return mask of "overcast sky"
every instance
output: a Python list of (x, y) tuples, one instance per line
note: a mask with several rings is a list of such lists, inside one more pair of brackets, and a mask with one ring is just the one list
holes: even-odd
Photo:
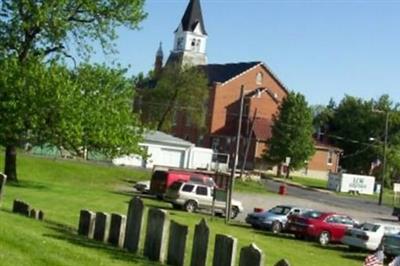
[[(327, 104), (331, 97), (338, 101), (346, 94), (368, 99), (385, 93), (390, 95), (396, 102), (400, 102), (400, 1), (304, 1), (234, 0), (201, 0), (206, 29), (208, 33), (207, 51), (209, 63), (221, 63), (255, 61), (264, 61), (289, 89), (305, 94), (310, 104)], [(166, 58), (172, 48), (174, 31), (178, 25), (189, 0), (147, 0), (145, 9), (148, 13), (147, 19), (142, 23), (140, 31), (119, 30), (120, 37), (117, 41), (118, 55), (104, 56), (97, 47), (98, 53), (93, 57), (93, 61), (109, 63), (114, 60), (125, 66), (131, 65), (130, 73), (148, 72), (153, 67), (155, 53), (161, 40)]]

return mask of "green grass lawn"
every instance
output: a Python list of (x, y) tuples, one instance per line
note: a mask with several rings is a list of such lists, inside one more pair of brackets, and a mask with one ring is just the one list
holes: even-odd
[[(0, 212), (0, 265), (138, 265), (158, 265), (147, 261), (141, 257), (81, 237), (76, 235), (79, 211), (85, 208), (95, 211), (115, 212), (125, 214), (127, 209), (127, 204), (133, 194), (124, 190), (135, 181), (148, 178), (149, 173), (130, 169), (97, 164), (46, 159), (24, 155), (18, 155), (18, 172), (20, 180), (19, 184), (8, 184)], [(237, 223), (227, 226), (222, 218), (214, 218), (201, 214), (190, 214), (180, 211), (172, 210), (169, 204), (151, 199), (144, 199), (146, 207), (160, 207), (168, 210), (170, 219), (189, 226), (189, 235), (186, 262), (189, 266), (193, 228), (203, 217), (207, 220), (211, 230), (210, 252), (208, 260), (211, 264), (215, 234), (220, 233), (232, 235), (238, 239), (238, 248), (254, 243), (262, 249), (266, 255), (266, 265), (271, 266), (281, 258), (287, 258), (294, 265), (314, 266), (361, 265), (365, 254), (348, 252), (343, 246), (330, 246), (324, 249), (312, 242), (299, 241), (289, 236), (276, 236), (266, 232), (255, 230), (245, 225)], [(28, 202), (35, 208), (44, 210), (46, 222), (41, 222), (10, 213), (12, 202), (16, 197)], [(257, 192), (257, 184), (251, 185), (238, 184), (237, 189), (244, 191), (252, 191)], [(0, 154), (0, 165), (3, 165), (3, 158)]]
[(324, 180), (315, 178), (303, 177), (291, 176), (290, 179), (286, 179), (283, 177), (278, 179), (278, 180), (296, 183), (301, 185), (313, 188), (323, 189), (327, 189), (327, 180)]

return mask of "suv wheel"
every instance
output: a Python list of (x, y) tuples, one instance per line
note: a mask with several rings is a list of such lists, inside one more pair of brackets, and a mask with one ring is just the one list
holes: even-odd
[(184, 208), (187, 212), (191, 213), (196, 211), (197, 207), (197, 203), (195, 202), (196, 201), (190, 200), (186, 202), (184, 206)]
[(326, 231), (322, 231), (324, 232), (321, 232), (318, 239), (319, 243), (323, 246), (326, 246), (330, 241), (330, 233)]
[(278, 221), (274, 221), (272, 224), (272, 225), (271, 229), (272, 233), (277, 234), (281, 232), (282, 228), (282, 226), (280, 222)]

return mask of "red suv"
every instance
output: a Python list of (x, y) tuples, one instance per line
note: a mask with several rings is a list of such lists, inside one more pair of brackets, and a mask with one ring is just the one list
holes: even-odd
[(289, 218), (288, 224), (288, 228), (290, 232), (294, 234), (298, 238), (308, 238), (317, 239), (321, 245), (326, 245), (331, 242), (340, 242), (343, 237), (345, 233), (347, 228), (352, 227), (356, 224), (355, 220), (348, 216), (330, 212), (311, 211), (307, 212), (300, 216), (293, 216)]

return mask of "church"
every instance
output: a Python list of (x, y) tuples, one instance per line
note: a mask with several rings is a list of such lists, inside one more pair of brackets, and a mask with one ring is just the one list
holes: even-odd
[[(178, 114), (174, 121), (171, 133), (175, 136), (195, 143), (199, 146), (211, 148), (217, 153), (233, 156), (240, 116), (241, 92), (243, 87), (242, 126), (240, 141), (239, 166), (245, 163), (246, 168), (250, 169), (263, 167), (261, 158), (266, 146), (266, 142), (271, 136), (272, 116), (278, 112), (279, 105), (288, 94), (288, 90), (281, 80), (276, 76), (266, 64), (261, 61), (218, 64), (208, 64), (206, 50), (208, 37), (202, 12), (200, 0), (190, 0), (182, 18), (174, 34), (173, 48), (165, 64), (172, 64), (196, 66), (204, 70), (209, 82), (209, 101), (207, 105), (208, 111), (206, 125), (206, 131), (201, 133), (186, 120), (184, 114)], [(316, 175), (312, 171), (320, 171), (324, 177), (328, 171), (337, 172), (339, 160), (340, 150), (325, 144), (316, 142), (316, 153), (309, 163), (307, 172)], [(155, 72), (161, 71), (164, 62), (162, 47), (156, 52)]]

